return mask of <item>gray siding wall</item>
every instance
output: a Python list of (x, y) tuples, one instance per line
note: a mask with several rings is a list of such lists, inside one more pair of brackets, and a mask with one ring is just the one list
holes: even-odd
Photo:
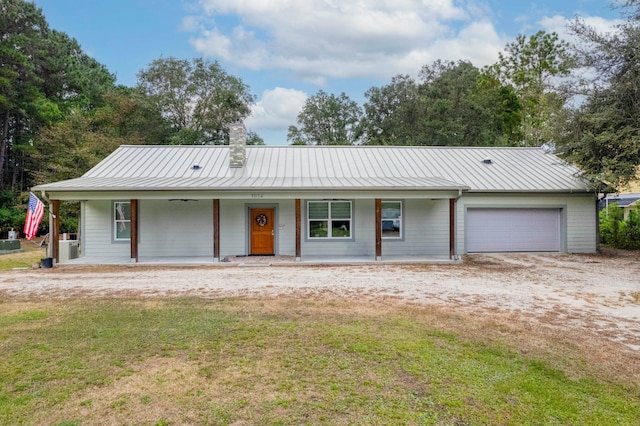
[[(449, 200), (409, 199), (403, 201), (404, 230), (401, 240), (382, 239), (382, 256), (448, 256), (449, 250)], [(302, 256), (375, 256), (375, 200), (368, 200), (358, 199), (353, 201), (354, 205), (353, 225), (355, 241), (312, 241), (305, 238), (302, 244)], [(303, 207), (302, 220), (303, 236), (307, 235), (306, 213)]]
[(269, 200), (252, 202), (245, 200), (220, 200), (220, 257), (249, 254), (250, 246), (248, 217), (250, 208), (264, 207), (275, 208), (275, 250), (278, 255), (295, 256), (295, 200)]
[(457, 201), (456, 218), (456, 246), (458, 254), (466, 254), (465, 235), (465, 225), (466, 221), (465, 214), (467, 208), (480, 207), (529, 208), (562, 208), (562, 228), (563, 250), (570, 253), (592, 253), (596, 251), (597, 230), (595, 208), (595, 198), (593, 194), (587, 193), (585, 194), (532, 195), (512, 194), (465, 194)]
[(308, 234), (307, 225), (306, 200), (302, 200), (302, 210), (301, 215), (302, 227), (302, 256), (375, 256), (375, 204), (374, 200), (369, 200), (360, 199), (356, 200), (352, 200), (352, 225), (354, 240), (310, 240), (306, 238)]
[(206, 256), (213, 257), (213, 202), (209, 200), (188, 201), (148, 200), (140, 200), (139, 205), (139, 253), (139, 257), (174, 256)]
[(245, 201), (241, 200), (220, 200), (220, 254), (221, 258), (237, 255), (243, 255), (247, 254), (246, 240), (247, 236), (247, 217), (245, 209)]
[(382, 239), (382, 256), (389, 256), (448, 256), (449, 252), (449, 200), (428, 200), (410, 199), (404, 201), (404, 209), (403, 213), (404, 219), (404, 240)]
[[(213, 202), (209, 200), (184, 202), (161, 200), (140, 200), (140, 256), (213, 256)], [(457, 201), (456, 220), (456, 241), (458, 254), (465, 254), (465, 212), (468, 207), (542, 207), (561, 208), (563, 217), (563, 250), (574, 253), (592, 252), (596, 251), (596, 230), (595, 197), (590, 194), (546, 195), (498, 194), (465, 194)], [(402, 240), (383, 239), (383, 256), (442, 256), (448, 254), (449, 240), (449, 200), (404, 199), (404, 231)], [(295, 201), (284, 200), (220, 200), (221, 256), (245, 255), (249, 252), (248, 211), (249, 207), (276, 207), (276, 254), (295, 256)], [(302, 200), (301, 223), (302, 241), (302, 256), (375, 256), (374, 200), (354, 199), (353, 204), (353, 240), (313, 241), (307, 239), (306, 200)], [(128, 257), (130, 252), (129, 242), (113, 242), (112, 201), (85, 201), (83, 213), (83, 255), (91, 257)]]
[(279, 255), (295, 256), (295, 200), (284, 200), (277, 203), (279, 204), (277, 212), (278, 218), (278, 225), (276, 231), (276, 250)]
[(571, 253), (592, 253), (596, 251), (597, 247), (597, 220), (595, 203), (596, 203), (594, 196), (589, 197), (575, 197), (567, 206), (567, 251)]
[(130, 257), (130, 245), (128, 241), (116, 242), (113, 241), (112, 206), (112, 201), (86, 201), (84, 209), (84, 230), (85, 234), (83, 237), (84, 246), (82, 249), (83, 256), (104, 258), (113, 257)]

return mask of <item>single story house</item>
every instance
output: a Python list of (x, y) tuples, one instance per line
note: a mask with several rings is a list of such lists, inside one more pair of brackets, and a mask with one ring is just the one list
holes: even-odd
[(597, 196), (580, 176), (580, 171), (542, 148), (491, 148), (379, 146), (246, 146), (244, 125), (231, 125), (230, 146), (122, 146), (81, 177), (34, 187), (51, 203), (53, 256), (58, 261), (59, 202), (81, 201), (79, 240), (81, 256), (99, 264), (113, 258), (136, 262), (154, 258), (205, 258), (214, 263), (228, 256), (273, 255), (293, 256), (296, 260), (365, 258), (370, 260), (415, 259), (450, 259), (473, 252), (596, 252), (597, 237)]

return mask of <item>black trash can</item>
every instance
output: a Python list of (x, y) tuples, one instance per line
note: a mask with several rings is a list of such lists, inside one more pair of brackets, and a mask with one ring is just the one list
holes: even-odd
[(49, 257), (50, 258), (42, 258), (41, 261), (41, 267), (44, 268), (52, 268), (53, 266), (53, 258)]

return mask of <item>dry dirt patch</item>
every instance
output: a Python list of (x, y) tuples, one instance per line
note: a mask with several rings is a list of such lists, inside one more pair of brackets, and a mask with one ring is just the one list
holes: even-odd
[(236, 267), (162, 267), (140, 266), (57, 267), (52, 270), (14, 271), (0, 273), (0, 298), (7, 299), (94, 297), (175, 297), (194, 296), (208, 298), (248, 298), (323, 297), (419, 306), (437, 306), (484, 318), (499, 317), (499, 321), (519, 321), (552, 330), (575, 333), (585, 340), (600, 340), (636, 355), (640, 352), (640, 259), (637, 253), (607, 251), (598, 255), (541, 254), (500, 254), (467, 256), (463, 264), (418, 264), (338, 266), (283, 266), (275, 263), (271, 266), (246, 268)]

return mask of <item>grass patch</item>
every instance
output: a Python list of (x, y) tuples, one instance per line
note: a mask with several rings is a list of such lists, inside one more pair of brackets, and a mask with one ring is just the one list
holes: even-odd
[(40, 263), (41, 258), (46, 258), (46, 249), (38, 246), (31, 241), (22, 238), (21, 245), (22, 252), (0, 255), (0, 271), (5, 270), (10, 270), (16, 268), (31, 268), (34, 263)]
[(236, 424), (495, 424), (530, 424), (633, 425), (640, 416), (640, 391), (637, 385), (590, 374), (587, 367), (578, 375), (573, 367), (569, 375), (561, 366), (580, 364), (581, 354), (566, 352), (561, 356), (523, 355), (506, 340), (490, 340), (438, 326), (435, 314), (420, 309), (380, 308), (344, 302), (171, 299), (113, 299), (34, 302), (6, 301), (0, 305), (0, 424)]

